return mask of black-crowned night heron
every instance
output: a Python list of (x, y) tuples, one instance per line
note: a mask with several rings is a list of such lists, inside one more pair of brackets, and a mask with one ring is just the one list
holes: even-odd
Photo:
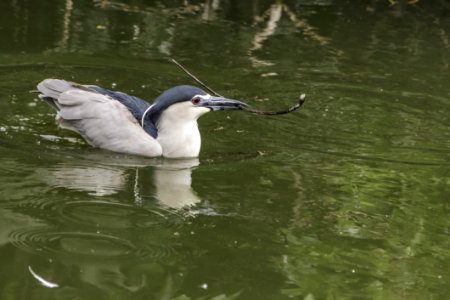
[(137, 97), (91, 85), (82, 85), (58, 79), (47, 79), (38, 84), (39, 96), (57, 111), (57, 117), (60, 127), (72, 130), (82, 135), (85, 140), (93, 146), (117, 152), (152, 157), (161, 156), (173, 158), (180, 157), (197, 157), (200, 151), (201, 143), (201, 138), (197, 123), (197, 119), (202, 115), (210, 111), (225, 110), (237, 110), (248, 105), (239, 101), (210, 95), (201, 89), (193, 86), (176, 86), (165, 91), (151, 104)]

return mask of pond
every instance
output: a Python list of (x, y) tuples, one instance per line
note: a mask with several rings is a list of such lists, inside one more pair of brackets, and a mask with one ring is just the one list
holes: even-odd
[[(0, 4), (0, 260), (0, 299), (423, 299), (445, 299), (450, 292), (450, 71), (450, 8), (447, 1), (416, 1), (248, 0), (161, 1), (89, 0), (19, 1), (3, 0)], [(230, 98), (241, 99), (261, 110), (286, 109), (304, 92), (307, 99), (302, 109), (287, 115), (265, 117), (236, 111), (208, 113), (199, 120), (203, 148), (198, 159), (148, 159), (91, 148), (79, 135), (57, 127), (52, 109), (37, 99), (36, 84), (46, 78), (62, 78), (84, 84), (93, 84), (132, 94), (151, 101), (170, 86), (195, 83), (168, 60), (172, 56), (210, 86)]]

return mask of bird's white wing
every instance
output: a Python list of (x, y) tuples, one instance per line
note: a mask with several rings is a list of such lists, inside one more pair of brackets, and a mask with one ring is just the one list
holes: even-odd
[(65, 128), (68, 125), (78, 132), (93, 146), (117, 152), (147, 156), (152, 157), (162, 155), (162, 150), (160, 144), (140, 127), (133, 115), (119, 102), (107, 96), (86, 90), (74, 88), (65, 91), (60, 94), (56, 101), (59, 109), (58, 113), (63, 122)]

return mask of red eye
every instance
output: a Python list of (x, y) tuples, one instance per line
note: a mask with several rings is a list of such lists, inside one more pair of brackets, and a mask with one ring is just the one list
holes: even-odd
[(200, 102), (200, 98), (194, 98), (190, 101), (195, 105), (196, 105)]

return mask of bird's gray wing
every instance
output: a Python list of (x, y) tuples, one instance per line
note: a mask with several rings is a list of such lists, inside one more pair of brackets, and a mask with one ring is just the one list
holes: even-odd
[[(120, 92), (110, 90), (100, 87), (92, 85), (82, 85), (58, 79), (47, 79), (38, 84), (38, 90), (46, 97), (41, 97), (45, 102), (58, 111), (57, 102), (53, 101), (58, 98), (61, 93), (69, 89), (75, 88), (95, 92), (109, 97), (119, 102), (127, 108), (137, 121), (140, 124), (145, 111), (149, 108), (151, 104), (143, 99)], [(158, 134), (156, 126), (150, 118), (146, 118), (143, 128), (145, 132), (156, 139)]]
[(83, 86), (74, 85), (62, 80), (47, 79), (38, 85), (38, 89), (41, 93), (40, 98), (52, 101), (58, 111), (58, 115), (65, 128), (68, 125), (83, 136), (87, 142), (93, 146), (117, 152), (134, 154), (153, 157), (161, 155), (162, 151), (160, 144), (143, 130), (136, 120), (127, 108), (119, 102), (106, 95), (100, 94)]
[[(139, 123), (141, 123), (144, 114), (152, 104), (140, 98), (133, 96), (127, 94), (122, 92), (112, 91), (101, 87), (95, 86), (86, 86), (90, 89), (94, 90), (99, 93), (110, 97), (120, 102), (126, 107)], [(147, 117), (143, 125), (143, 129), (154, 138), (157, 138), (158, 134), (156, 126), (151, 119)]]

